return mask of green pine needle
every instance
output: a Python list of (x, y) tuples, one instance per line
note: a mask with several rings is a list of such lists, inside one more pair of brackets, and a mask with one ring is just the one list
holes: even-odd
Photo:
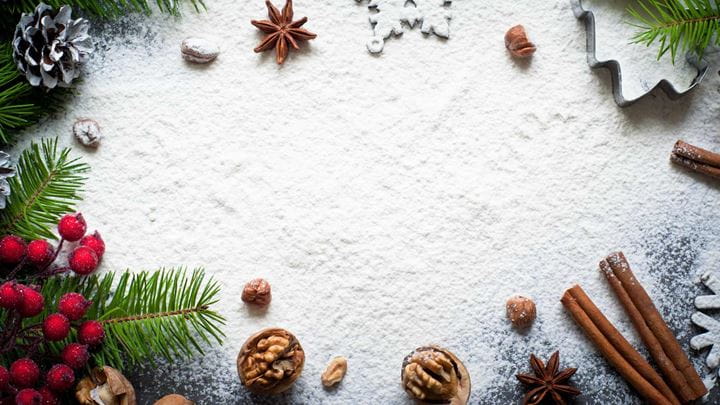
[[(156, 272), (134, 273), (127, 271), (120, 274), (108, 273), (102, 276), (93, 275), (89, 277), (55, 277), (48, 280), (42, 290), (44, 297), (59, 297), (68, 292), (79, 292), (94, 303), (86, 314), (86, 319), (96, 319), (103, 323), (106, 334), (103, 344), (92, 356), (96, 365), (108, 365), (120, 369), (130, 365), (152, 362), (159, 356), (169, 361), (185, 358), (204, 352), (204, 345), (221, 344), (225, 335), (220, 328), (225, 322), (223, 317), (209, 308), (216, 303), (220, 288), (217, 282), (206, 277), (203, 269), (199, 268), (189, 272), (183, 268), (173, 269), (162, 269)], [(68, 341), (54, 344), (48, 347), (51, 352), (57, 353), (75, 336), (70, 336)], [(50, 314), (54, 309), (54, 304), (50, 304), (46, 310)]]
[[(74, 11), (81, 12), (89, 16), (96, 17), (103, 19), (111, 19), (120, 17), (130, 13), (136, 13), (151, 14), (155, 6), (158, 11), (176, 16), (180, 15), (183, 3), (188, 3), (198, 12), (206, 8), (203, 0), (86, 0), (44, 0), (44, 2), (54, 8), (58, 8), (63, 5), (68, 5), (72, 7)], [(13, 19), (9, 16), (18, 17), (21, 12), (32, 12), (39, 2), (35, 0), (9, 0), (10, 4), (6, 6), (8, 14), (5, 19), (5, 25), (16, 23), (17, 18)]]
[(637, 22), (632, 24), (641, 30), (633, 38), (634, 42), (649, 46), (659, 42), (658, 60), (669, 52), (674, 63), (678, 54), (682, 52), (692, 52), (701, 58), (709, 44), (720, 45), (720, 5), (713, 0), (639, 0), (639, 7), (631, 7), (627, 10)]
[(63, 97), (68, 93), (68, 89), (57, 89), (48, 93), (44, 89), (32, 87), (18, 70), (13, 58), (10, 43), (0, 43), (0, 143), (7, 144), (12, 142), (14, 134), (19, 130), (34, 124), (47, 113), (55, 112), (62, 104)]
[(70, 148), (66, 148), (59, 151), (57, 138), (43, 140), (41, 144), (33, 143), (23, 151), (17, 165), (17, 175), (9, 180), (11, 190), (6, 209), (0, 211), (0, 234), (15, 234), (29, 240), (42, 238), (55, 239), (56, 237), (52, 231), (62, 215), (74, 210), (75, 203), (80, 200), (79, 193), (85, 182), (83, 174), (90, 170), (88, 166), (69, 156)]

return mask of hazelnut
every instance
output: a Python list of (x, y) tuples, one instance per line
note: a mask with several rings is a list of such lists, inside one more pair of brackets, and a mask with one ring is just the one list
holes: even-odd
[(154, 405), (194, 405), (194, 403), (186, 398), (178, 394), (171, 394), (163, 397), (154, 403)]
[(269, 304), (271, 300), (271, 286), (267, 281), (261, 278), (259, 278), (251, 281), (246, 284), (243, 290), (241, 298), (244, 302), (261, 306), (265, 306)]
[(516, 328), (525, 328), (530, 326), (534, 321), (536, 317), (536, 307), (533, 301), (529, 298), (520, 295), (516, 295), (508, 299), (506, 305), (507, 317)]
[(101, 368), (97, 368), (91, 371), (89, 376), (85, 377), (79, 381), (76, 387), (75, 397), (81, 405), (137, 405), (134, 389), (130, 382), (117, 370), (107, 366)]
[(404, 359), (401, 376), (403, 387), (410, 397), (421, 403), (440, 403), (454, 405), (466, 405), (469, 399), (471, 386), (469, 373), (463, 364), (452, 352), (437, 346), (419, 347)]
[(257, 394), (278, 394), (290, 388), (302, 372), (305, 357), (304, 352), (299, 342), (294, 335), (285, 329), (277, 328), (269, 328), (260, 331), (246, 340), (242, 347), (237, 360), (237, 368), (241, 383), (250, 391)]
[(506, 47), (514, 57), (525, 58), (531, 56), (536, 51), (536, 47), (528, 38), (525, 29), (522, 25), (516, 25), (508, 30), (505, 36), (505, 43)]
[(324, 387), (331, 387), (339, 383), (344, 377), (347, 371), (347, 360), (343, 357), (334, 357), (330, 362), (323, 373), (321, 377), (321, 381)]

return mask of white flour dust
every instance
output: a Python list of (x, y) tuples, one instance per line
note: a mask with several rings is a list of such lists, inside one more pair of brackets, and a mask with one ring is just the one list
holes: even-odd
[[(181, 21), (166, 16), (134, 17), (106, 27), (79, 91), (64, 113), (31, 130), (26, 139), (57, 135), (74, 146), (70, 128), (78, 117), (92, 118), (101, 125), (105, 139), (97, 150), (75, 149), (93, 167), (81, 211), (108, 242), (103, 270), (148, 269), (177, 265), (202, 266), (223, 285), (219, 309), (228, 319), (226, 345), (186, 364), (160, 365), (151, 378), (134, 381), (146, 402), (171, 392), (187, 393), (201, 404), (265, 403), (240, 389), (234, 359), (245, 338), (264, 326), (285, 326), (299, 338), (308, 356), (304, 374), (280, 404), (409, 404), (399, 382), (401, 359), (415, 348), (430, 343), (442, 344), (463, 359), (472, 377), (472, 404), (514, 403), (523, 393), (513, 374), (527, 370), (530, 352), (545, 358), (560, 348), (562, 365), (581, 368), (573, 382), (584, 391), (583, 403), (640, 403), (582, 335), (558, 302), (564, 290), (578, 282), (636, 346), (639, 341), (597, 270), (597, 262), (612, 250), (621, 249), (684, 343), (693, 332), (689, 320), (699, 275), (717, 266), (720, 241), (718, 184), (669, 165), (670, 150), (678, 138), (717, 151), (718, 77), (713, 75), (690, 97), (671, 103), (661, 93), (624, 111), (613, 104), (608, 74), (589, 70), (585, 60), (585, 32), (566, 1), (453, 2), (450, 40), (408, 29), (402, 39), (388, 41), (381, 56), (369, 55), (364, 44), (372, 32), (367, 5), (350, 0), (295, 0), (296, 17), (309, 16), (306, 27), (319, 35), (278, 68), (272, 55), (251, 52), (262, 37), (248, 21), (266, 16), (263, 1), (207, 0), (208, 13), (187, 13)], [(505, 299), (516, 293), (534, 298), (538, 318), (528, 333), (516, 333), (505, 318)], [(212, 37), (223, 47), (217, 60), (206, 66), (189, 65), (180, 57), (180, 42), (187, 37)], [(244, 283), (259, 276), (271, 281), (274, 300), (266, 313), (251, 312), (239, 299)], [(513, 61), (503, 45), (505, 30), (521, 22), (538, 49), (530, 63)], [(336, 390), (324, 390), (320, 383), (320, 373), (333, 356), (348, 357), (348, 375)], [(700, 365), (705, 355), (694, 353), (691, 358)], [(636, 49), (623, 46), (621, 58)]]

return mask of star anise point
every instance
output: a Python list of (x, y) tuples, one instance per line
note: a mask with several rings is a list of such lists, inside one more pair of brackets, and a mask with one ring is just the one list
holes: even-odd
[(301, 28), (308, 20), (306, 16), (293, 22), (294, 13), (292, 0), (287, 0), (285, 6), (280, 10), (272, 4), (270, 0), (266, 0), (269, 20), (251, 20), (252, 24), (267, 35), (254, 50), (257, 53), (266, 51), (275, 47), (276, 57), (277, 64), (283, 64), (288, 56), (290, 47), (296, 50), (300, 48), (298, 42), (300, 40), (310, 40), (316, 38), (316, 34)]
[(530, 358), (530, 364), (534, 374), (517, 374), (516, 377), (522, 383), (532, 388), (523, 398), (522, 405), (538, 405), (549, 400), (557, 404), (563, 405), (567, 403), (563, 396), (576, 396), (581, 394), (580, 390), (567, 384), (567, 382), (576, 372), (577, 368), (570, 368), (562, 370), (559, 369), (559, 352), (555, 352), (545, 365), (541, 359), (532, 354)]

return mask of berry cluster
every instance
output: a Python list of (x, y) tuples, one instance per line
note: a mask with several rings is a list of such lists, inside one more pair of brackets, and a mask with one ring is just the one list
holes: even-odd
[[(105, 251), (105, 243), (97, 231), (90, 235), (86, 235), (87, 225), (81, 213), (64, 215), (58, 223), (58, 233), (62, 237), (56, 249), (47, 240), (39, 239), (27, 243), (21, 238), (15, 235), (8, 235), (0, 239), (0, 264), (12, 267), (8, 278), (12, 278), (20, 272), (27, 272), (35, 276), (45, 277), (62, 273), (71, 270), (79, 275), (87, 275), (92, 273), (97, 267)], [(68, 257), (68, 265), (64, 267), (52, 266), (65, 242), (78, 242)]]
[[(5, 282), (0, 291), (2, 307), (13, 312), (9, 318), (9, 341), (27, 342), (18, 347), (27, 348), (27, 356), (14, 361), (8, 369), (0, 365), (0, 399), (5, 394), (13, 396), (16, 405), (45, 404), (50, 405), (59, 403), (57, 396), (73, 387), (75, 380), (75, 371), (84, 367), (88, 362), (91, 350), (101, 344), (105, 336), (104, 329), (100, 322), (93, 320), (80, 321), (92, 304), (79, 293), (67, 293), (60, 298), (57, 307), (58, 312), (47, 315), (42, 323), (19, 329), (19, 324), (12, 315), (23, 317), (18, 306), (14, 307), (9, 306), (5, 293), (14, 289), (25, 292), (33, 291), (26, 296), (31, 297), (33, 312), (27, 316), (34, 316), (42, 312), (44, 306), (42, 296), (30, 287)], [(41, 359), (39, 363), (32, 359), (43, 342), (62, 341), (69, 337), (72, 328), (76, 328), (77, 342), (68, 343), (60, 353), (59, 359), (53, 359), (48, 364), (47, 359)], [(40, 363), (50, 365), (43, 379)], [(19, 302), (25, 301), (23, 297)]]
[[(57, 226), (61, 239), (56, 249), (47, 240), (35, 240), (27, 243), (18, 236), (10, 235), (0, 238), (0, 263), (8, 273), (0, 287), (0, 310), (6, 311), (5, 324), (0, 330), (0, 354), (22, 353), (20, 357), (7, 367), (0, 365), (0, 404), (11, 403), (18, 405), (48, 405), (59, 404), (63, 393), (74, 386), (77, 371), (86, 366), (90, 356), (90, 351), (99, 346), (105, 337), (103, 325), (95, 320), (82, 320), (92, 303), (80, 294), (72, 292), (64, 295), (57, 301), (57, 312), (45, 316), (41, 323), (22, 322), (39, 315), (46, 309), (45, 297), (39, 292), (41, 287), (30, 282), (42, 282), (45, 278), (72, 270), (79, 275), (87, 275), (95, 270), (105, 250), (104, 243), (98, 232), (86, 236), (86, 224), (81, 214), (64, 215)], [(79, 242), (68, 256), (68, 266), (62, 267), (53, 265), (65, 242)], [(48, 343), (64, 341), (70, 337), (74, 328), (77, 341), (66, 344), (58, 356), (50, 356), (45, 349)], [(23, 284), (17, 280), (31, 281)]]

